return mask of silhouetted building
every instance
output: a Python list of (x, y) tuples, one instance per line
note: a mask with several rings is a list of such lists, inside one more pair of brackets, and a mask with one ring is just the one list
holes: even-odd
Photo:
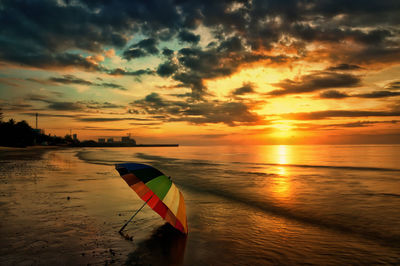
[(98, 141), (98, 143), (105, 143), (105, 138), (99, 138)]
[(79, 140), (77, 138), (77, 134), (73, 134), (73, 140), (75, 141)]
[(113, 138), (108, 138), (107, 141), (107, 143), (113, 143), (114, 142)]
[(136, 143), (136, 141), (135, 140), (130, 138), (130, 136), (126, 136), (128, 137), (122, 137), (121, 139), (121, 143), (126, 144), (135, 145)]

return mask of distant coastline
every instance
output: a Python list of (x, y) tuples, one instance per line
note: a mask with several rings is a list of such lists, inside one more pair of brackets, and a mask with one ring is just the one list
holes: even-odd
[(180, 145), (178, 144), (140, 144), (120, 143), (102, 143), (94, 142), (86, 143), (88, 142), (83, 142), (75, 145), (70, 145), (68, 146), (79, 147), (177, 147)]
[(99, 138), (98, 141), (88, 140), (80, 141), (77, 136), (77, 134), (68, 134), (64, 137), (53, 136), (44, 134), (44, 130), (36, 128), (32, 128), (26, 121), (17, 122), (11, 118), (8, 122), (1, 121), (2, 115), (0, 111), (0, 147), (9, 147), (22, 148), (34, 146), (38, 147), (41, 146), (45, 147), (47, 146), (70, 147), (178, 147), (180, 144), (137, 144), (136, 142), (130, 135), (121, 137), (121, 139), (116, 141), (112, 138)]

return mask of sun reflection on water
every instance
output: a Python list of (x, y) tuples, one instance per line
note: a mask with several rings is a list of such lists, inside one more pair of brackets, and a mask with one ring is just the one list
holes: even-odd
[[(278, 145), (276, 151), (277, 160), (279, 164), (287, 164), (288, 162), (288, 149), (287, 145)], [(280, 166), (276, 168), (278, 169), (278, 174), (281, 176), (283, 176), (287, 174), (286, 169), (284, 166)]]
[[(289, 174), (286, 166), (276, 166), (276, 174), (277, 174), (269, 185), (270, 186), (270, 190), (275, 197), (281, 199), (286, 199), (290, 197), (292, 193), (291, 189), (290, 178)], [(276, 146), (276, 155), (278, 164), (283, 165), (290, 163), (291, 150), (289, 146), (285, 145)]]

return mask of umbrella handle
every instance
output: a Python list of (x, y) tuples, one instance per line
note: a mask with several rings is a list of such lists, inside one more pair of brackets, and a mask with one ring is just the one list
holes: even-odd
[(129, 223), (141, 210), (147, 203), (152, 197), (154, 194), (136, 211), (133, 215), (121, 228), (118, 232), (121, 234), (124, 229)]

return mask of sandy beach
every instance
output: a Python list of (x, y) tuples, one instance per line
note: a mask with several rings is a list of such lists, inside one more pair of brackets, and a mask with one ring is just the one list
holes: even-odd
[[(347, 149), (341, 148), (341, 160), (328, 166), (314, 165), (314, 153), (303, 147), (262, 147), (247, 154), (245, 148), (217, 147), (219, 156), (210, 157), (210, 150), (205, 147), (155, 148), (59, 148), (50, 147), (21, 149), (1, 148), (0, 153), (0, 203), (2, 211), (0, 215), (0, 265), (168, 265), (229, 265), (233, 263), (240, 265), (266, 265), (307, 263), (313, 265), (362, 264), (395, 264), (400, 262), (398, 203), (399, 197), (396, 163), (386, 160), (384, 166), (374, 157), (368, 161), (365, 156), (349, 165), (346, 157)], [(170, 175), (184, 195), (187, 208), (189, 234), (187, 238), (170, 226), (148, 207), (144, 208), (125, 231), (132, 241), (118, 234), (118, 230), (143, 203), (121, 178), (114, 168), (114, 164), (123, 161), (132, 161), (151, 164)], [(379, 154), (365, 152), (366, 149), (380, 150), (380, 156), (393, 155), (399, 150), (388, 147), (359, 147), (359, 154)], [(337, 150), (317, 154), (318, 159), (338, 153), (338, 148), (330, 147)], [(285, 161), (278, 155), (286, 148)], [(326, 157), (323, 162), (329, 162), (332, 158)], [(284, 166), (274, 161), (280, 159)]]
[[(1, 181), (0, 198), (1, 212), (0, 233), (1, 237), (0, 246), (1, 255), (0, 265), (97, 265), (130, 263), (135, 264), (140, 260), (165, 259), (163, 247), (166, 241), (171, 241), (171, 234), (176, 233), (168, 226), (163, 225), (162, 220), (158, 221), (161, 226), (147, 240), (153, 248), (152, 253), (157, 252), (157, 246), (153, 243), (160, 243), (158, 251), (160, 255), (154, 257), (150, 255), (145, 243), (141, 245), (136, 245), (139, 234), (135, 234), (135, 241), (127, 241), (117, 233), (120, 226), (128, 219), (136, 205), (141, 204), (121, 181), (113, 168), (96, 165), (77, 175), (71, 168), (77, 167), (81, 170), (74, 160), (68, 161), (68, 156), (61, 159), (57, 154), (70, 153), (69, 148), (45, 147), (36, 147), (24, 149), (4, 148), (0, 150), (0, 175)], [(115, 193), (109, 187), (122, 186), (128, 198), (123, 204), (113, 201), (108, 193)], [(111, 180), (98, 180), (98, 176), (103, 177), (108, 175), (112, 176)], [(141, 218), (142, 222), (150, 210), (144, 210)], [(140, 257), (135, 251), (140, 250)], [(180, 258), (169, 258), (173, 261)]]

